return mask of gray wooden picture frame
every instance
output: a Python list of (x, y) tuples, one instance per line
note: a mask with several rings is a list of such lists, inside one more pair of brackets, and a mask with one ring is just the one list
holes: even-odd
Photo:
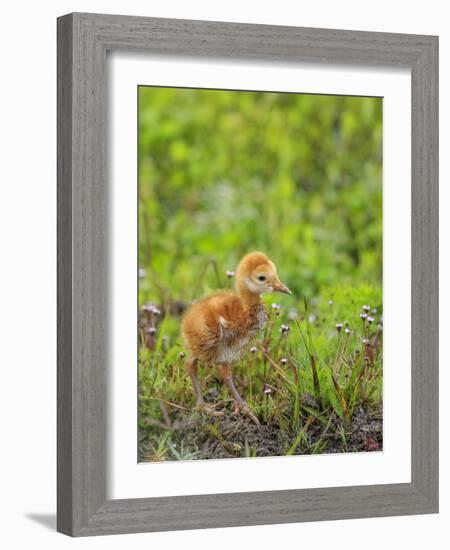
[[(438, 512), (438, 37), (430, 36), (365, 32), (75, 13), (58, 18), (58, 428), (57, 531), (75, 536), (235, 526), (431, 513)], [(400, 67), (410, 68), (412, 76), (412, 365), (412, 479), (410, 483), (118, 500), (107, 500), (106, 441), (106, 396), (108, 353), (108, 189), (106, 147), (107, 98), (106, 54), (113, 49), (162, 54), (279, 61)]]

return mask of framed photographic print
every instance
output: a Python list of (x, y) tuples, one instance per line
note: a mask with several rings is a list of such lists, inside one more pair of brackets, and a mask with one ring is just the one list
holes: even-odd
[(183, 460), (369, 451), (382, 450), (382, 98), (140, 86), (139, 92), (139, 343), (139, 456), (141, 461)]
[(261, 524), (438, 512), (437, 211), (438, 145), (438, 42), (437, 37), (71, 13), (58, 19), (58, 530), (73, 536)]

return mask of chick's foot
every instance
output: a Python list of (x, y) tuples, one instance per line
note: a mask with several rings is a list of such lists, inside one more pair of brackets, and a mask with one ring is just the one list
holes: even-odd
[(198, 403), (195, 408), (195, 410), (203, 414), (210, 416), (216, 417), (220, 417), (224, 416), (224, 412), (222, 411), (218, 411), (212, 406), (205, 403)]
[(256, 416), (250, 408), (245, 402), (240, 403), (237, 401), (234, 402), (234, 407), (233, 414), (239, 414), (239, 413), (243, 414), (247, 416), (252, 420), (255, 425), (260, 426), (260, 422)]

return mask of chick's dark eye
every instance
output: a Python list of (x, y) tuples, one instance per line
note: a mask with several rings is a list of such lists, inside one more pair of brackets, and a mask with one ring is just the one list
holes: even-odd
[(256, 278), (260, 281), (265, 281), (266, 279), (267, 278), (263, 275), (261, 275)]

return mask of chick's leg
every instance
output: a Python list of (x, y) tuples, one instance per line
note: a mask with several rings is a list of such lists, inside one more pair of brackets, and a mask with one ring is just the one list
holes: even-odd
[(204, 402), (201, 391), (200, 384), (198, 378), (198, 360), (194, 357), (187, 361), (186, 365), (186, 369), (191, 379), (196, 399), (197, 406), (203, 406)]
[(190, 376), (192, 383), (196, 399), (196, 408), (201, 411), (216, 416), (221, 416), (223, 413), (215, 411), (212, 407), (210, 407), (204, 402), (198, 377), (198, 360), (194, 357), (189, 359), (186, 365), (187, 372)]
[(238, 392), (234, 384), (231, 371), (231, 367), (228, 365), (220, 365), (219, 369), (220, 373), (230, 392), (236, 404), (238, 409), (251, 418), (251, 419), (256, 425), (260, 425), (259, 421), (255, 415), (250, 409), (247, 404), (242, 398)]

